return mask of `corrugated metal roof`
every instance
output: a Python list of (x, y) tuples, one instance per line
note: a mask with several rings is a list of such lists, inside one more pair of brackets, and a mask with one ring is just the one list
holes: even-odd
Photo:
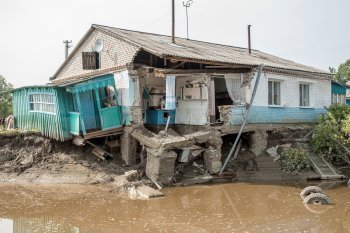
[(94, 24), (92, 27), (112, 34), (119, 38), (126, 40), (147, 51), (161, 57), (173, 57), (196, 60), (228, 64), (254, 66), (262, 64), (267, 67), (315, 73), (331, 75), (330, 73), (310, 66), (306, 66), (295, 62), (277, 57), (273, 55), (256, 50), (252, 50), (252, 54), (249, 54), (248, 49), (237, 47), (187, 39), (183, 38), (176, 38), (175, 40), (176, 44), (172, 44), (170, 36), (134, 31)]

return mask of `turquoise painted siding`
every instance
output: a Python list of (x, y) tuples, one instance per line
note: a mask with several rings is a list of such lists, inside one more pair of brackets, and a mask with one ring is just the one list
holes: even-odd
[[(316, 123), (319, 116), (327, 112), (324, 108), (300, 108), (290, 107), (282, 108), (258, 106), (253, 106), (248, 121), (250, 123)], [(237, 125), (243, 123), (243, 114), (245, 111), (245, 107), (233, 107), (231, 115), (231, 125)]]
[(70, 139), (72, 136), (70, 132), (71, 128), (70, 130), (69, 112), (74, 112), (74, 108), (73, 97), (71, 93), (66, 92), (65, 88), (55, 88), (57, 95), (58, 104), (60, 111), (60, 118), (62, 129), (63, 138), (66, 140), (66, 139)]
[(115, 107), (104, 108), (100, 110), (100, 114), (101, 120), (102, 130), (106, 130), (114, 128), (119, 127), (121, 126), (120, 117), (119, 119), (120, 114), (119, 111), (119, 107), (115, 106)]
[[(71, 137), (68, 130), (68, 125), (65, 118), (66, 114), (66, 107), (63, 107), (63, 102), (66, 97), (62, 98), (62, 92), (53, 87), (30, 87), (18, 89), (13, 92), (13, 107), (16, 127), (22, 130), (39, 130), (42, 134), (42, 135), (62, 141)], [(29, 106), (29, 94), (38, 94), (40, 93), (48, 93), (53, 94), (55, 99), (55, 103), (56, 113), (52, 113), (36, 112), (30, 111)]]
[(70, 131), (71, 134), (75, 135), (79, 135), (80, 133), (80, 114), (75, 112), (70, 112), (69, 115)]
[(332, 82), (332, 94), (346, 95), (346, 89), (348, 89), (344, 86), (334, 82)]

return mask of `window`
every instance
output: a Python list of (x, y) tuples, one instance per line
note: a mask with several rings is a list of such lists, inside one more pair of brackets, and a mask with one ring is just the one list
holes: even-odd
[(280, 92), (281, 86), (281, 82), (279, 81), (268, 81), (268, 104), (271, 105), (281, 105), (281, 90)]
[(299, 88), (300, 106), (306, 107), (310, 106), (310, 85), (308, 84), (299, 84)]
[(54, 96), (53, 94), (49, 94), (45, 93), (46, 94), (29, 94), (29, 110), (31, 111), (49, 113), (56, 113), (56, 109), (55, 105)]

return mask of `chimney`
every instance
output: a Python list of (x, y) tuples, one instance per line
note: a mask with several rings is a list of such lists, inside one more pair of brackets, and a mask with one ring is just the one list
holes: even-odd
[(176, 44), (175, 43), (175, 5), (174, 1), (176, 0), (172, 0), (172, 43)]
[(250, 31), (251, 25), (248, 25), (248, 46), (249, 54), (251, 54), (251, 35)]

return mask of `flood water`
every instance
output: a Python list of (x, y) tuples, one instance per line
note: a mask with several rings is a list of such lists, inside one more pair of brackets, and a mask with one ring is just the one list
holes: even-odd
[(108, 191), (107, 187), (85, 186), (4, 185), (0, 185), (0, 233), (25, 232), (68, 232), (72, 233), (89, 232), (95, 233), (124, 232), (350, 232), (350, 189), (344, 185), (339, 185), (326, 191), (334, 204), (330, 206), (316, 206), (307, 208), (303, 205), (299, 194), (303, 186), (298, 187), (283, 185), (265, 185), (235, 183), (231, 184), (172, 188), (164, 188), (165, 197), (152, 200), (132, 200)]

